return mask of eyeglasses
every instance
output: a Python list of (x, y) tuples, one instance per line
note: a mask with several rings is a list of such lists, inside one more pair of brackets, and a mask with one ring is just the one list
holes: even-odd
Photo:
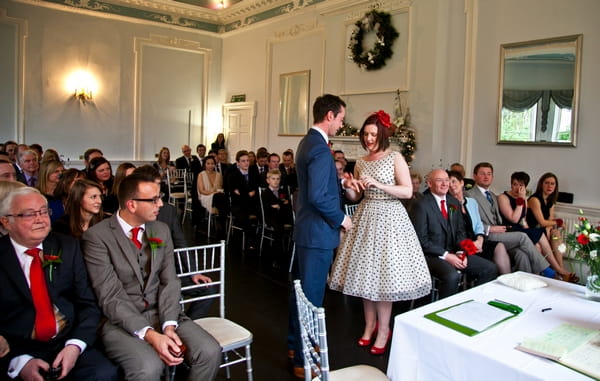
[(52, 214), (52, 210), (47, 208), (43, 208), (37, 211), (29, 210), (19, 214), (11, 214), (4, 216), (7, 217), (12, 217), (21, 218), (25, 221), (31, 221), (35, 219), (39, 214), (40, 217), (44, 217), (51, 216)]
[(155, 204), (157, 204), (162, 201), (163, 196), (164, 198), (164, 193), (161, 192), (157, 197), (141, 199), (143, 198), (134, 198), (131, 200), (142, 202), (151, 202)]

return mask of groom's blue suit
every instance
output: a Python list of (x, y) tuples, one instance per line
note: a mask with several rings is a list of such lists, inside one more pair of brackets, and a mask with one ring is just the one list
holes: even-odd
[[(333, 249), (339, 245), (339, 231), (345, 216), (340, 205), (340, 187), (333, 158), (325, 138), (313, 127), (301, 141), (297, 149), (296, 167), (298, 182), (298, 200), (294, 234), (298, 264), (298, 276), (301, 281), (303, 290), (308, 299), (317, 307), (322, 305), (328, 272), (333, 259)], [(295, 356), (294, 362), (296, 366), (302, 366), (302, 354), (300, 346), (299, 330), (297, 326), (297, 315), (295, 304), (290, 304), (290, 311), (291, 321), (295, 327), (291, 327), (294, 344)]]

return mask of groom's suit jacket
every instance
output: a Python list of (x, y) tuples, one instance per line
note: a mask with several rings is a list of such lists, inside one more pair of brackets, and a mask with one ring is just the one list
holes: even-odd
[(448, 214), (448, 220), (445, 220), (435, 198), (431, 193), (426, 193), (424, 197), (416, 202), (411, 211), (411, 218), (424, 253), (433, 256), (441, 256), (447, 251), (454, 253), (461, 249), (459, 245), (460, 241), (467, 238), (459, 202), (452, 196), (446, 194), (446, 206)]
[[(68, 339), (78, 339), (90, 346), (95, 343), (97, 326), (100, 318), (100, 312), (90, 285), (78, 241), (71, 237), (51, 232), (42, 243), (45, 254), (60, 255), (61, 262), (43, 268), (50, 297), (59, 317), (59, 330), (56, 336), (48, 342), (44, 342), (32, 339), (32, 333), (34, 329), (35, 312), (31, 292), (9, 236), (0, 237), (0, 334), (8, 339), (11, 350), (7, 356), (7, 363), (17, 355), (28, 354), (37, 358), (52, 359)], [(0, 369), (0, 375), (6, 375), (6, 368)], [(50, 281), (50, 270), (53, 274)]]
[[(142, 248), (138, 249), (122, 230), (115, 215), (103, 221), (87, 230), (82, 237), (84, 256), (94, 291), (95, 291), (102, 311), (112, 325), (119, 327), (131, 334), (147, 326), (160, 326), (166, 321), (179, 321), (181, 312), (180, 301), (180, 283), (175, 271), (173, 246), (169, 229), (164, 223), (156, 221), (146, 223)], [(164, 246), (157, 248), (153, 254), (146, 238), (155, 237), (164, 241)], [(143, 256), (148, 259), (146, 264), (137, 260)], [(156, 316), (159, 321), (152, 321), (151, 316)]]
[(340, 226), (344, 219), (344, 214), (341, 209), (340, 194), (340, 187), (333, 158), (329, 147), (321, 134), (314, 129), (310, 129), (298, 146), (296, 168), (298, 179), (298, 203), (294, 233), (294, 240), (298, 245), (309, 248), (332, 249), (338, 247)]

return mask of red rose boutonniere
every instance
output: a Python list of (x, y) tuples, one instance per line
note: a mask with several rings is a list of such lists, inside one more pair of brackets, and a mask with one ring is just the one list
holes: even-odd
[(155, 257), (157, 249), (160, 247), (166, 246), (163, 240), (157, 237), (151, 236), (153, 235), (149, 233), (148, 240), (153, 258)]
[(329, 140), (328, 145), (332, 156), (334, 156), (335, 152), (334, 154), (333, 145), (334, 144), (331, 140), (330, 142)]
[(472, 240), (468, 239), (464, 239), (459, 243), (460, 247), (464, 250), (464, 252), (460, 257), (461, 260), (464, 260), (465, 255), (472, 255), (476, 254), (478, 249), (477, 248)]
[(449, 211), (451, 215), (452, 213), (457, 211), (459, 209), (455, 206), (457, 205), (450, 204), (449, 207)]
[(285, 200), (286, 198), (286, 194), (282, 192), (280, 194), (279, 192), (279, 197), (281, 200)]
[(44, 268), (49, 267), (49, 279), (51, 283), (53, 280), (53, 273), (54, 267), (58, 264), (62, 263), (61, 252), (60, 250), (57, 254), (47, 253), (42, 252), (42, 267)]

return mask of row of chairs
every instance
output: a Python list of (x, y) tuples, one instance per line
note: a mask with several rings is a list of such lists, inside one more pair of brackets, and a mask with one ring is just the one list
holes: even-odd
[[(222, 348), (223, 358), (221, 368), (225, 368), (227, 379), (231, 379), (231, 373), (229, 367), (236, 364), (245, 363), (248, 381), (253, 381), (251, 346), (254, 337), (251, 332), (242, 326), (226, 318), (225, 313), (225, 240), (219, 243), (176, 249), (175, 253), (176, 267), (178, 277), (183, 278), (199, 274), (208, 276), (213, 280), (209, 283), (193, 284), (182, 287), (182, 298), (180, 302), (183, 309), (186, 304), (207, 299), (219, 299), (219, 316), (197, 319), (193, 321), (213, 336)], [(327, 338), (326, 334), (325, 313), (324, 308), (317, 308), (310, 303), (302, 291), (300, 281), (296, 280), (294, 284), (301, 331), (302, 347), (306, 381), (311, 380), (314, 373), (318, 380), (326, 381), (333, 380), (355, 381), (362, 380), (389, 380), (386, 376), (376, 368), (364, 365), (350, 367), (330, 372), (329, 367)], [(208, 292), (201, 296), (188, 292), (195, 289), (209, 287), (219, 289), (216, 293)], [(175, 372), (173, 368), (168, 376), (173, 380)]]

